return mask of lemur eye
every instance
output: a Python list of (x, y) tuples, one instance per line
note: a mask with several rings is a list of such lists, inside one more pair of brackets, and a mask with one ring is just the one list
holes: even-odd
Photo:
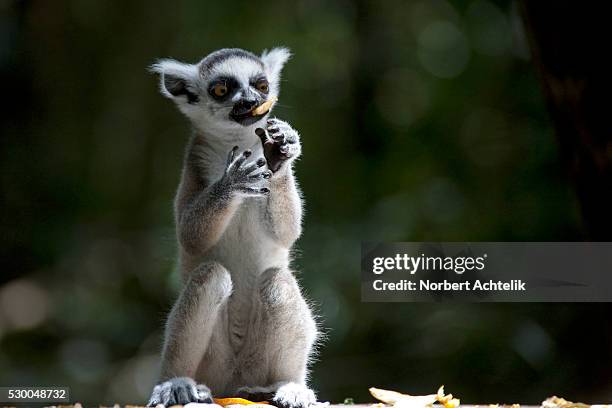
[(213, 91), (216, 96), (221, 97), (227, 94), (228, 90), (227, 86), (223, 83), (219, 83), (214, 86)]
[(260, 92), (264, 93), (268, 93), (269, 91), (269, 85), (267, 80), (260, 80), (256, 83), (256, 87)]

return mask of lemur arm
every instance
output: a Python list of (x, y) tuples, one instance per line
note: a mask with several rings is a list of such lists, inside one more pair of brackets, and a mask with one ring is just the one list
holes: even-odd
[(293, 161), (302, 154), (299, 134), (288, 123), (276, 118), (268, 119), (266, 125), (267, 130), (260, 128), (255, 130), (262, 143), (263, 149), (269, 168), (274, 174), (271, 179), (270, 195), (267, 201), (266, 214), (268, 228), (274, 238), (283, 246), (289, 249), (301, 234), (302, 210), (302, 202), (300, 192), (293, 174)]
[(198, 165), (198, 157), (192, 153), (188, 157), (176, 202), (176, 213), (177, 233), (180, 244), (187, 253), (197, 256), (204, 253), (217, 244), (231, 221), (244, 197), (253, 196), (264, 197), (271, 191), (266, 187), (255, 187), (260, 180), (270, 178), (271, 172), (267, 170), (258, 170), (265, 165), (265, 159), (261, 158), (252, 163), (246, 163), (247, 158), (251, 156), (251, 150), (246, 150), (239, 154), (237, 145), (228, 154), (225, 171), (219, 180), (207, 186), (206, 179)]
[(177, 206), (177, 233), (180, 244), (190, 255), (202, 255), (217, 243), (227, 228), (239, 205), (240, 199), (234, 195), (223, 183), (216, 182), (200, 191), (193, 194)]
[(270, 196), (268, 197), (266, 210), (268, 225), (271, 234), (282, 246), (290, 248), (301, 234), (302, 228), (302, 204), (301, 195), (295, 180), (291, 166), (289, 165), (271, 178)]

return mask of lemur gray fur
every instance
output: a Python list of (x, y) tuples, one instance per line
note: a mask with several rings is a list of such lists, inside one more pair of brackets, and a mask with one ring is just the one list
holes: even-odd
[(179, 248), (179, 266), (184, 286), (167, 320), (162, 357), (161, 381), (153, 390), (148, 406), (183, 404), (191, 402), (211, 402), (212, 396), (238, 396), (258, 400), (267, 400), (282, 408), (304, 408), (316, 402), (315, 394), (307, 385), (307, 365), (317, 337), (317, 327), (311, 311), (290, 268), (290, 249), (301, 233), (302, 204), (300, 192), (293, 173), (292, 162), (302, 154), (299, 134), (284, 121), (269, 117), (269, 113), (253, 116), (253, 109), (268, 99), (279, 95), (280, 73), (290, 54), (286, 48), (275, 48), (258, 56), (240, 49), (222, 49), (212, 53), (196, 64), (187, 64), (168, 59), (161, 60), (151, 67), (159, 75), (161, 93), (175, 102), (178, 108), (192, 123), (194, 132), (187, 146), (182, 176), (175, 200), (175, 218)]

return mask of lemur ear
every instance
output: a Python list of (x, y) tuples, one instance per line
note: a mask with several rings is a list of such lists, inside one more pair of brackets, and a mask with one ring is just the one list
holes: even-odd
[(198, 65), (182, 63), (171, 59), (162, 59), (150, 67), (150, 71), (160, 74), (160, 92), (165, 96), (178, 102), (177, 98), (186, 98), (187, 102), (194, 103), (198, 101), (198, 97), (196, 91), (197, 87), (196, 85), (198, 78)]
[(266, 72), (270, 78), (277, 80), (284, 65), (292, 55), (289, 49), (284, 47), (278, 47), (270, 50), (264, 50), (260, 58), (264, 64)]

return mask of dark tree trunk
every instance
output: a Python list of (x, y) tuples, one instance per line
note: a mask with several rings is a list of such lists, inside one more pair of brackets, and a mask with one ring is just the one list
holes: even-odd
[(521, 0), (521, 9), (532, 52), (534, 64), (538, 71), (560, 146), (563, 162), (575, 186), (587, 235), (591, 240), (609, 240), (611, 236), (612, 186), (612, 75), (611, 64), (606, 61), (611, 58), (612, 23), (605, 2), (532, 1)]

